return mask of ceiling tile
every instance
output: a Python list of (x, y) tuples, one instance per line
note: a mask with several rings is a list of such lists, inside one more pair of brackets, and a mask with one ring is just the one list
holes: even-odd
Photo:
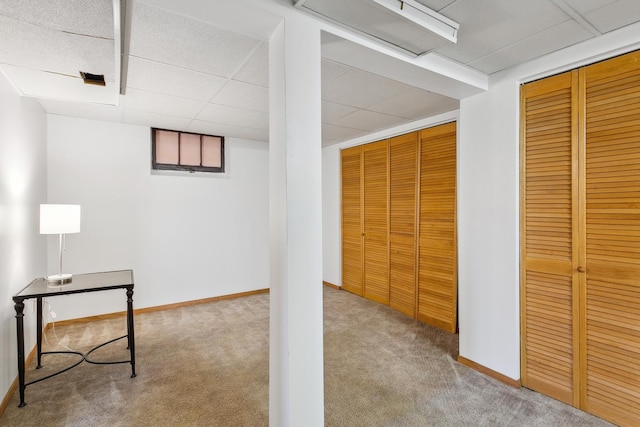
[(321, 141), (321, 145), (323, 148), (326, 147), (337, 144), (343, 141), (338, 140), (335, 140), (323, 137)]
[(584, 15), (585, 19), (597, 28), (601, 33), (606, 33), (621, 27), (631, 24), (640, 20), (640, 2), (637, 0), (619, 0), (602, 7), (591, 11)]
[(263, 130), (247, 128), (242, 128), (239, 134), (241, 138), (266, 142), (270, 141), (269, 140), (269, 130)]
[(0, 62), (13, 65), (18, 65), (37, 70), (44, 70), (79, 77), (79, 70), (96, 74), (104, 74), (105, 78), (113, 81), (115, 77), (115, 54), (113, 40), (80, 36), (20, 22), (0, 16), (0, 39), (4, 45), (12, 48), (0, 50)]
[(457, 61), (467, 64), (492, 52), (501, 49), (569, 19), (563, 11), (549, 0), (462, 0), (453, 3), (439, 12), (460, 24), (457, 43), (436, 50), (437, 52)]
[(268, 40), (283, 18), (265, 10), (251, 7), (244, 1), (205, 1), (197, 0), (193, 1), (159, 0), (143, 0), (147, 3), (206, 23), (257, 39)]
[(519, 41), (509, 46), (494, 52), (488, 55), (470, 63), (469, 65), (487, 73), (492, 73), (533, 59), (544, 55), (552, 51), (567, 47), (593, 37), (590, 32), (575, 21), (571, 20), (565, 22), (550, 29), (536, 34), (524, 40)]
[(171, 130), (184, 131), (189, 127), (191, 120), (187, 118), (183, 118), (167, 115), (151, 113), (146, 111), (125, 110), (123, 115), (125, 123), (139, 125)]
[(254, 111), (268, 112), (269, 102), (269, 92), (268, 88), (251, 84), (233, 81), (229, 81), (220, 91), (213, 100), (214, 103), (240, 108), (245, 108)]
[[(387, 2), (387, 8), (368, 0), (306, 0), (299, 2), (295, 2), (298, 9), (327, 21), (331, 22), (353, 33), (358, 33), (390, 48), (397, 49), (412, 56), (420, 55), (430, 51), (437, 47), (449, 43), (454, 34), (454, 29), (442, 22), (440, 34), (430, 30), (420, 23), (421, 14), (409, 0)], [(395, 6), (405, 11), (395, 10)]]
[(322, 123), (331, 123), (347, 115), (357, 111), (357, 109), (352, 107), (339, 104), (327, 101), (322, 101)]
[(263, 43), (260, 48), (256, 51), (233, 77), (233, 79), (239, 81), (261, 86), (268, 87), (269, 83), (269, 54), (267, 45)]
[(118, 91), (112, 82), (106, 86), (86, 85), (79, 76), (75, 77), (6, 65), (2, 67), (8, 77), (21, 91), (24, 95), (45, 98), (79, 102), (106, 104), (115, 105), (117, 101)]
[(344, 127), (328, 124), (322, 124), (322, 139), (326, 138), (332, 140), (340, 141), (344, 141), (365, 135), (369, 132), (363, 130)]
[(417, 2), (422, 4), (427, 7), (435, 11), (439, 11), (450, 4), (458, 0), (416, 0)]
[(227, 137), (244, 138), (243, 128), (239, 126), (234, 126), (224, 123), (205, 122), (201, 120), (194, 120), (188, 127), (186, 131), (200, 133), (207, 135), (214, 135)]
[(407, 90), (409, 86), (394, 80), (389, 79), (370, 73), (353, 68), (322, 87), (322, 96), (325, 100), (340, 104), (363, 108), (379, 103), (389, 98)]
[(614, 3), (618, 0), (562, 0), (578, 13), (583, 15), (588, 12), (602, 7), (607, 5), (611, 3)]
[(322, 84), (325, 85), (331, 82), (340, 76), (350, 71), (353, 68), (336, 62), (331, 60), (323, 59), (321, 62), (321, 68)]
[(114, 39), (113, 0), (85, 0), (73, 2), (66, 0), (1, 0), (0, 5), (0, 15), (19, 21), (57, 31), (63, 31), (73, 34), (90, 36), (110, 39)]
[(128, 89), (124, 101), (124, 106), (126, 110), (131, 110), (146, 111), (152, 113), (168, 115), (186, 118), (192, 118), (197, 114), (205, 107), (206, 103), (190, 99), (134, 89)]
[(126, 84), (128, 88), (138, 89), (198, 100), (209, 101), (223, 86), (228, 79), (200, 72), (159, 63), (140, 58), (129, 56)]
[(269, 130), (269, 117), (268, 113), (264, 112), (251, 111), (217, 104), (208, 104), (196, 117), (197, 120), (221, 123), (227, 123), (236, 126), (242, 126), (256, 129), (265, 130)]
[(421, 119), (446, 112), (455, 110), (459, 108), (459, 101), (454, 99), (430, 92), (422, 89), (415, 88), (397, 95), (377, 104), (368, 107), (369, 110), (381, 113), (405, 118), (415, 120)]
[(240, 66), (259, 44), (257, 40), (219, 28), (139, 2), (134, 2), (132, 16), (130, 48), (129, 52), (131, 55), (181, 67), (208, 73), (223, 77), (230, 77)]
[(78, 117), (97, 120), (101, 120), (121, 122), (123, 118), (123, 109), (119, 106), (112, 106), (100, 104), (92, 104), (46, 99), (39, 101), (47, 113), (74, 117)]
[(364, 110), (359, 110), (333, 122), (334, 125), (348, 127), (373, 132), (400, 125), (409, 122), (407, 119), (395, 116)]

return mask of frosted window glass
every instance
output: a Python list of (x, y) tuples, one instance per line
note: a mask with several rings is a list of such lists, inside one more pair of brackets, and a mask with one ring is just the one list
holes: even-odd
[(158, 170), (168, 170), (194, 172), (202, 172), (225, 173), (224, 137), (218, 136), (196, 134), (192, 133), (152, 128), (152, 149), (155, 156), (152, 160), (152, 168)]
[(200, 166), (201, 151), (200, 148), (200, 135), (182, 133), (180, 136), (180, 164), (188, 166)]
[(222, 167), (221, 148), (221, 137), (203, 136), (202, 147), (202, 166), (211, 167)]
[(179, 159), (178, 148), (178, 133), (169, 131), (157, 130), (156, 133), (155, 145), (156, 163), (167, 164), (178, 164)]

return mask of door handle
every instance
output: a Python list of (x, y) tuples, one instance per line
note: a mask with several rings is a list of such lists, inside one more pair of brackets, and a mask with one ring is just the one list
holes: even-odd
[(580, 266), (579, 267), (578, 265), (577, 270), (579, 273), (583, 273), (587, 271), (586, 270), (584, 267)]

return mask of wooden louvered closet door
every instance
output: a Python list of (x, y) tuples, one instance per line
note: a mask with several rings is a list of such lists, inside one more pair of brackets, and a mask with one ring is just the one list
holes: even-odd
[(388, 216), (388, 153), (387, 140), (369, 144), (362, 145), (363, 167), (362, 181), (363, 185), (363, 255), (364, 265), (363, 296), (369, 299), (389, 305), (389, 279)]
[(358, 295), (362, 296), (363, 292), (362, 227), (362, 212), (361, 207), (362, 199), (361, 176), (362, 169), (361, 146), (341, 150), (342, 209), (342, 287), (346, 290)]
[(420, 170), (418, 268), (418, 299), (417, 316), (419, 320), (451, 332), (457, 332), (457, 260), (456, 227), (456, 122), (425, 129), (420, 132)]
[(341, 151), (342, 195), (342, 245), (343, 289), (387, 305), (407, 315), (451, 332), (457, 331), (457, 254), (456, 229), (456, 123), (454, 122)]
[(584, 174), (586, 183), (584, 233), (586, 240), (583, 265), (587, 267), (582, 279), (583, 299), (581, 309), (581, 345), (584, 350), (581, 355), (582, 409), (621, 425), (640, 426), (640, 52), (635, 52), (587, 67), (582, 70), (582, 86), (585, 102), (585, 151)]
[(569, 404), (577, 405), (577, 347), (577, 320), (576, 316), (578, 277), (573, 274), (578, 265), (576, 241), (578, 222), (576, 205), (577, 201), (577, 121), (576, 112), (578, 96), (575, 86), (579, 74), (574, 71), (523, 86), (521, 99), (523, 116), (521, 159), (521, 173), (523, 177), (521, 191), (521, 309), (522, 381), (523, 385)]
[(389, 190), (390, 194), (389, 215), (389, 293), (389, 306), (411, 317), (415, 317), (415, 303), (416, 291), (415, 275), (416, 247), (415, 243), (416, 227), (416, 202), (418, 131), (389, 139)]
[(523, 384), (622, 426), (640, 426), (640, 52), (635, 52), (557, 76), (524, 85), (522, 89), (521, 275), (522, 377)]

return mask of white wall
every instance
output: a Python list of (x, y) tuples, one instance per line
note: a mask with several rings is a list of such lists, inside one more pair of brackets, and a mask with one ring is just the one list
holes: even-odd
[(488, 92), (462, 101), (459, 128), (458, 201), (459, 323), (460, 355), (515, 379), (519, 378), (519, 288), (518, 192), (519, 186), (518, 163), (518, 84), (512, 81), (493, 86)]
[[(227, 174), (223, 177), (199, 174), (152, 174), (150, 166), (150, 131), (147, 127), (48, 115), (48, 202), (53, 203), (79, 203), (82, 208), (81, 233), (67, 236), (67, 250), (65, 254), (65, 271), (76, 273), (133, 268), (135, 281), (134, 308), (149, 307), (267, 288), (269, 283), (268, 188), (268, 145), (264, 143), (227, 138)], [(111, 291), (101, 294), (73, 296), (50, 301), (60, 320), (125, 310), (124, 292)], [(57, 238), (49, 237), (49, 272), (57, 270)]]
[(519, 285), (519, 83), (553, 74), (635, 49), (640, 48), (640, 25), (633, 25), (595, 40), (580, 44), (497, 75), (492, 76), (490, 88), (487, 92), (463, 100), (460, 107), (459, 140), (458, 237), (459, 259), (459, 351), (460, 355), (514, 379), (520, 379)]
[(322, 149), (322, 172), (323, 176), (322, 189), (323, 244), (323, 280), (335, 285), (341, 286), (341, 220), (340, 211), (341, 207), (340, 162), (340, 144), (335, 144)]
[[(39, 235), (39, 204), (46, 202), (46, 116), (38, 102), (32, 99), (19, 97), (2, 74), (0, 74), (0, 399), (4, 397), (17, 375), (16, 323), (14, 305), (11, 298), (36, 277), (44, 274), (46, 267), (46, 238)], [(33, 302), (28, 301), (25, 307), (25, 348), (28, 353), (35, 344), (35, 315)]]

